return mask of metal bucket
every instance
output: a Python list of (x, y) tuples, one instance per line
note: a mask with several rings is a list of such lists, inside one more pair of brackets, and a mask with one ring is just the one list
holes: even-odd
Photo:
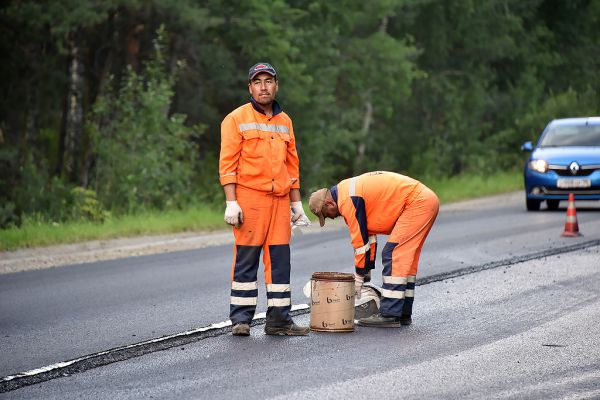
[(316, 272), (312, 274), (311, 283), (311, 300), (310, 327), (312, 331), (335, 332), (350, 332), (354, 331), (354, 301), (355, 287), (353, 274), (333, 272)]

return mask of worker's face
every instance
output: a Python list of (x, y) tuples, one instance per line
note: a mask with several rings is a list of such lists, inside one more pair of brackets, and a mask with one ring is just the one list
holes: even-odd
[(326, 199), (323, 205), (322, 209), (322, 213), (325, 218), (329, 218), (334, 219), (340, 215), (337, 204), (332, 198), (330, 199)]
[(274, 77), (267, 73), (260, 73), (251, 80), (248, 85), (249, 87), (249, 91), (253, 99), (260, 105), (269, 106), (274, 100), (276, 94), (278, 90), (278, 82)]

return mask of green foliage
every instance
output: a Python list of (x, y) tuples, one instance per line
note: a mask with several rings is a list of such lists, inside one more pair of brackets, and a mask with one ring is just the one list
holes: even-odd
[(217, 211), (204, 205), (198, 205), (179, 210), (157, 211), (148, 211), (107, 219), (101, 224), (87, 220), (75, 220), (64, 222), (50, 222), (33, 216), (24, 218), (23, 224), (19, 227), (12, 226), (0, 231), (0, 251), (11, 250), (24, 247), (45, 246), (63, 243), (70, 243), (91, 240), (97, 240), (142, 235), (165, 234), (186, 231), (208, 231), (226, 228), (221, 209)]
[[(23, 0), (0, 8), (0, 52), (5, 55), (0, 70), (0, 227), (31, 219), (61, 223), (70, 218), (98, 218), (105, 209), (117, 214), (138, 210), (177, 208), (196, 201), (220, 205), (223, 195), (218, 180), (220, 124), (226, 114), (248, 100), (246, 69), (257, 61), (269, 61), (278, 69), (280, 86), (278, 100), (293, 120), (301, 164), (301, 183), (304, 193), (365, 170), (384, 169), (437, 180), (470, 174), (486, 174), (521, 168), (524, 156), (518, 149), (525, 140), (534, 140), (549, 120), (563, 116), (599, 115), (600, 106), (600, 5), (599, 1), (505, 0), (468, 0), (450, 1), (374, 0), (369, 2), (308, 0), (212, 0), (201, 2), (190, 0), (61, 0), (46, 2)], [(86, 125), (78, 149), (66, 150), (65, 125), (71, 87), (80, 82)], [(70, 182), (57, 178), (68, 159), (68, 150), (81, 156), (81, 180)], [(94, 191), (98, 202), (96, 211), (76, 211), (79, 193), (74, 184)], [(74, 76), (68, 68), (73, 49), (81, 58), (80, 73)], [(162, 23), (170, 34), (153, 41)]]
[(14, 202), (17, 206), (16, 210), (15, 224), (20, 224), (22, 215), (30, 216), (38, 220), (45, 221), (63, 221), (69, 219), (71, 215), (70, 206), (73, 202), (71, 192), (72, 186), (60, 178), (51, 176), (48, 172), (49, 169), (45, 160), (34, 160), (31, 154), (25, 154), (21, 163), (19, 171), (19, 185), (14, 188), (13, 195)]
[(102, 205), (97, 201), (96, 194), (93, 190), (78, 187), (71, 189), (71, 194), (73, 203), (71, 207), (71, 216), (70, 220), (76, 221), (81, 220), (89, 221), (98, 223), (102, 223), (111, 218), (111, 213), (103, 209)]
[(108, 91), (98, 98), (88, 121), (87, 128), (91, 134), (96, 155), (95, 170), (93, 174), (93, 185), (103, 205), (113, 210), (130, 212), (144, 208), (164, 208), (180, 206), (191, 199), (191, 173), (192, 149), (190, 138), (202, 134), (203, 126), (185, 127), (185, 115), (177, 114), (169, 115), (169, 108), (173, 94), (175, 75), (168, 75), (165, 69), (164, 47), (167, 39), (164, 30), (160, 29), (155, 43), (154, 54), (146, 63), (142, 73), (138, 74), (130, 68), (116, 92)]
[(494, 154), (490, 152), (490, 157), (495, 157), (495, 164), (504, 167), (521, 164), (525, 156), (515, 151), (509, 153), (508, 149), (518, 149), (526, 141), (536, 142), (547, 123), (553, 119), (571, 117), (584, 117), (598, 114), (596, 110), (600, 110), (600, 95), (589, 86), (581, 94), (570, 88), (566, 91), (557, 95), (552, 94), (539, 106), (526, 113), (519, 118), (508, 128), (489, 138), (486, 143), (489, 148), (501, 150)]
[[(380, 167), (381, 153), (385, 151), (389, 140), (396, 137), (400, 130), (396, 123), (398, 109), (405, 101), (411, 90), (411, 83), (419, 73), (414, 61), (418, 52), (409, 38), (392, 36), (388, 30), (388, 24), (400, 11), (402, 3), (380, 0), (367, 3), (346, 1), (341, 4), (312, 1), (307, 5), (308, 13), (302, 16), (301, 23), (303, 30), (295, 42), (301, 50), (302, 67), (313, 79), (312, 83), (299, 88), (311, 101), (306, 105), (291, 105), (296, 128), (301, 165), (310, 165), (301, 171), (305, 186), (310, 188), (333, 182), (353, 174)], [(286, 83), (280, 91), (296, 90)]]
[[(200, 205), (178, 210), (143, 212), (109, 219), (100, 225), (90, 221), (79, 220), (63, 223), (41, 221), (33, 218), (27, 218), (20, 228), (13, 227), (0, 231), (0, 252), (24, 247), (42, 246), (97, 239), (106, 239), (139, 235), (162, 234), (189, 231), (208, 231), (218, 229), (228, 229), (223, 220), (223, 210)], [(485, 176), (475, 175), (466, 175), (438, 180), (425, 178), (424, 183), (434, 190), (440, 199), (442, 205), (465, 199), (507, 192), (519, 189), (522, 185), (522, 175), (516, 171)], [(309, 212), (309, 217), (316, 223), (316, 217)], [(306, 202), (303, 207), (308, 210)]]
[(463, 200), (476, 198), (515, 191), (521, 189), (523, 185), (523, 179), (521, 171), (513, 170), (504, 172), (498, 172), (491, 174), (465, 174), (453, 177), (439, 178), (426, 178), (422, 181), (435, 192), (439, 198), (442, 205)]
[[(11, 195), (11, 189), (15, 187), (16, 181), (18, 181), (19, 177), (16, 172), (18, 171), (17, 164), (17, 157), (16, 150), (3, 147), (0, 147), (0, 228), (4, 228), (11, 225), (20, 223), (20, 217), (15, 202), (14, 196)], [(2, 142), (2, 137), (0, 132), (0, 145)]]
[(9, 202), (4, 202), (0, 204), (0, 228), (5, 228), (11, 226), (13, 226), (18, 223), (18, 217), (17, 213), (16, 206), (13, 202), (7, 201)]
[(584, 92), (579, 93), (570, 88), (566, 91), (562, 93), (550, 96), (543, 102), (539, 108), (535, 108), (515, 121), (520, 134), (519, 139), (524, 140), (530, 140), (534, 141), (538, 139), (540, 134), (547, 123), (553, 119), (571, 117), (582, 117), (595, 115), (600, 108), (600, 97), (590, 86)]

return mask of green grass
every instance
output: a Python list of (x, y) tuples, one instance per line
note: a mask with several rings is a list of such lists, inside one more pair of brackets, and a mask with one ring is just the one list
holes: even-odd
[[(0, 251), (13, 250), (18, 248), (35, 247), (92, 240), (145, 235), (163, 234), (190, 231), (208, 231), (226, 228), (223, 218), (223, 211), (204, 206), (197, 206), (186, 210), (158, 211), (112, 218), (103, 224), (88, 222), (72, 222), (61, 224), (31, 221), (24, 223), (21, 227), (0, 230)], [(522, 178), (520, 172), (510, 172), (486, 177), (476, 176), (462, 176), (439, 180), (423, 179), (424, 183), (436, 192), (442, 204), (516, 190), (522, 188)], [(307, 197), (303, 208), (308, 212)]]
[(222, 212), (206, 207), (199, 206), (185, 210), (157, 211), (119, 217), (114, 217), (102, 224), (82, 221), (59, 224), (55, 223), (28, 221), (19, 228), (11, 228), (0, 231), (0, 251), (11, 250), (18, 248), (45, 246), (56, 244), (78, 242), (89, 240), (145, 235), (162, 234), (190, 231), (207, 231), (225, 228)]
[(504, 193), (517, 190), (522, 189), (523, 185), (523, 180), (521, 172), (513, 172), (501, 173), (490, 176), (459, 176), (441, 180), (422, 180), (426, 185), (436, 192), (441, 203), (444, 204), (496, 194)]

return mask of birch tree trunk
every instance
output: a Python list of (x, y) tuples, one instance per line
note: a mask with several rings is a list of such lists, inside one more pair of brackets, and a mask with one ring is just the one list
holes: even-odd
[(366, 100), (364, 104), (365, 109), (365, 113), (363, 117), (363, 123), (361, 131), (357, 148), (357, 154), (353, 170), (353, 175), (355, 176), (361, 173), (365, 172), (364, 161), (364, 156), (366, 147), (366, 143), (368, 139), (371, 123), (372, 125), (373, 106), (370, 97), (370, 90)]
[(77, 30), (69, 35), (68, 45), (69, 44), (70, 57), (68, 69), (69, 73), (69, 88), (67, 94), (63, 120), (64, 122), (63, 150), (62, 159), (63, 173), (67, 175), (72, 182), (76, 183), (80, 183), (82, 152), (83, 118), (83, 73), (82, 50), (80, 42), (81, 33)]

